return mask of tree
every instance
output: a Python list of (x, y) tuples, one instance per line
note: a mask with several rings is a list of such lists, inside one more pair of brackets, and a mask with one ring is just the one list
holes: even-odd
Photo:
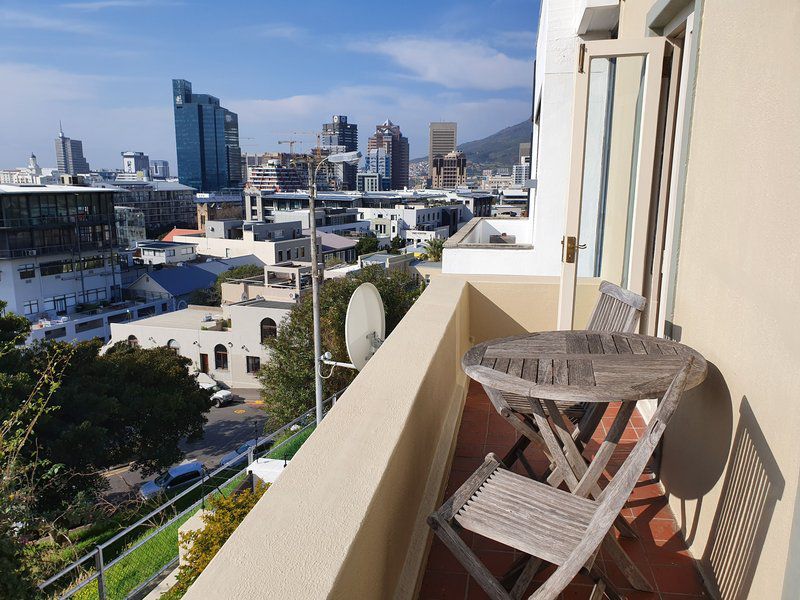
[(441, 262), (445, 240), (440, 238), (433, 238), (426, 241), (424, 245), (426, 249), (429, 260), (433, 262)]
[(395, 236), (390, 243), (390, 253), (395, 254), (399, 254), (401, 250), (405, 247), (405, 241), (401, 238), (399, 236)]
[[(165, 348), (140, 349), (119, 343), (103, 356), (99, 355), (100, 342), (95, 341), (77, 344), (64, 371), (63, 382), (52, 398), (53, 409), (42, 415), (33, 432), (38, 457), (59, 468), (58, 475), (38, 490), (34, 507), (42, 517), (53, 523), (68, 526), (79, 524), (91, 510), (106, 482), (97, 470), (117, 464), (132, 462), (132, 467), (148, 474), (170, 466), (184, 457), (178, 443), (184, 438), (194, 439), (202, 435), (206, 412), (210, 409), (209, 392), (199, 387), (196, 380), (188, 375), (189, 360)], [(27, 349), (24, 354), (30, 369), (39, 369), (47, 348), (65, 348), (66, 344), (42, 344)], [(83, 512), (76, 510), (70, 499), (82, 500)]]
[(34, 428), (42, 415), (49, 409), (48, 405), (59, 384), (69, 354), (51, 354), (44, 370), (32, 380), (20, 370), (20, 350), (14, 346), (25, 340), (30, 330), (28, 320), (17, 315), (5, 313), (6, 302), (0, 301), (0, 329), (2, 336), (0, 343), (0, 574), (0, 598), (17, 599), (41, 597), (20, 536), (32, 530), (37, 526), (31, 509), (39, 487), (50, 475), (46, 462), (29, 452)]
[(378, 239), (374, 235), (370, 234), (360, 238), (356, 244), (355, 250), (357, 256), (372, 253), (377, 251), (379, 247)]
[(220, 306), (222, 298), (221, 284), (232, 279), (241, 279), (255, 277), (264, 274), (264, 267), (253, 264), (248, 264), (232, 268), (220, 274), (211, 288), (198, 290), (193, 294), (190, 303), (205, 306)]
[[(312, 304), (310, 295), (305, 295), (279, 327), (277, 336), (266, 341), (270, 353), (270, 361), (264, 365), (259, 374), (269, 427), (277, 427), (291, 420), (314, 406), (313, 333)], [(353, 277), (327, 280), (320, 290), (321, 325), (323, 350), (331, 352), (335, 360), (349, 362), (344, 337), (344, 322), (348, 304), (353, 291), (363, 282), (371, 282), (377, 287), (384, 301), (387, 335), (394, 329), (421, 293), (421, 287), (410, 274), (399, 270), (387, 272), (380, 266), (374, 265), (364, 268)], [(351, 382), (357, 372), (341, 368), (335, 370), (330, 378), (322, 382), (326, 396), (340, 390)]]

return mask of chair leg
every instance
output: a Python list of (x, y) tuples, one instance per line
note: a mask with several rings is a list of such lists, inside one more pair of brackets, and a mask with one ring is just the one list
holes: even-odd
[(539, 570), (543, 561), (536, 557), (530, 557), (510, 592), (511, 597), (515, 600), (521, 600), (526, 592), (536, 574)]
[(598, 569), (596, 565), (589, 570), (589, 577), (595, 581), (595, 583), (589, 600), (601, 600), (604, 596), (609, 598), (609, 600), (623, 600), (625, 598), (607, 576)]
[(638, 534), (622, 515), (618, 515), (614, 523), (615, 528), (618, 530), (621, 536), (627, 539), (639, 539)]
[(650, 592), (654, 591), (651, 585), (626, 553), (614, 536), (613, 532), (609, 532), (605, 537), (603, 543), (603, 547), (609, 554), (611, 558), (617, 565), (630, 584), (636, 589), (640, 591)]
[(428, 519), (429, 524), (441, 541), (445, 544), (473, 578), (492, 600), (512, 600), (511, 596), (474, 553), (446, 521), (442, 520), (438, 514), (434, 513)]
[(509, 450), (505, 456), (502, 459), (503, 464), (510, 468), (521, 456), (524, 451), (530, 444), (530, 440), (522, 434), (515, 443)]

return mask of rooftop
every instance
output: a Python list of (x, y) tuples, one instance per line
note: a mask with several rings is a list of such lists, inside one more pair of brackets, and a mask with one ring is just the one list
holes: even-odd
[(122, 191), (118, 189), (111, 189), (107, 187), (95, 187), (49, 184), (45, 185), (29, 184), (18, 185), (8, 184), (0, 184), (0, 193), (5, 194), (24, 194), (47, 193), (70, 193), (75, 194), (97, 192)]
[(176, 242), (169, 240), (167, 241), (139, 242), (137, 245), (137, 248), (155, 249), (164, 249), (182, 247), (194, 245), (189, 243), (181, 242)]
[(141, 276), (137, 281), (148, 277), (154, 281), (173, 297), (181, 296), (202, 289), (211, 287), (217, 279), (217, 274), (192, 265), (184, 265), (153, 270)]

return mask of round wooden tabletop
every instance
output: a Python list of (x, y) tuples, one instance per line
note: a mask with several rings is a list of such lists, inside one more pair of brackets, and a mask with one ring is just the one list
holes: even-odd
[(622, 402), (661, 397), (677, 373), (690, 358), (694, 361), (685, 389), (695, 387), (705, 379), (707, 368), (705, 359), (694, 349), (674, 341), (638, 334), (589, 331), (549, 331), (492, 340), (474, 346), (462, 357), (462, 366), (467, 375), (484, 385), (510, 394), (575, 402)]

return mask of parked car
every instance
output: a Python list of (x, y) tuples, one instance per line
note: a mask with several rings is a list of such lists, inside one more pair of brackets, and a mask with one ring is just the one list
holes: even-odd
[(266, 449), (272, 446), (273, 442), (272, 440), (266, 441), (266, 438), (259, 438), (258, 441), (254, 438), (243, 443), (234, 450), (221, 458), (220, 465), (232, 466), (240, 463), (246, 460), (249, 449), (258, 446), (258, 450)]
[(197, 373), (197, 381), (200, 387), (207, 391), (212, 392), (211, 399), (213, 406), (220, 407), (232, 403), (234, 399), (233, 393), (229, 390), (222, 388), (218, 382), (205, 373)]
[(229, 390), (222, 389), (218, 389), (212, 394), (211, 399), (213, 406), (218, 407), (224, 406), (232, 403), (234, 399), (233, 393)]
[(205, 472), (205, 467), (198, 461), (189, 461), (176, 466), (172, 467), (152, 480), (142, 484), (139, 489), (139, 494), (146, 500), (151, 499), (161, 494), (164, 494), (188, 487), (193, 484), (201, 480)]

